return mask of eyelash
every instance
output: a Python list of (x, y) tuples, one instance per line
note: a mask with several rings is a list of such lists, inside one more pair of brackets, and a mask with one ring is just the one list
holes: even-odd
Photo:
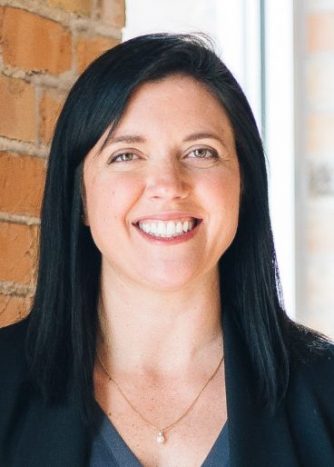
[[(188, 155), (195, 152), (196, 151), (202, 151), (209, 152), (211, 156), (207, 157), (194, 157), (194, 159), (204, 160), (209, 159), (218, 159), (218, 153), (216, 150), (204, 147), (199, 147), (201, 148), (196, 148), (190, 151), (187, 155)], [(128, 160), (115, 160), (118, 158), (126, 155), (130, 155), (134, 156), (135, 154), (132, 152), (124, 152), (114, 155), (108, 162), (108, 164), (114, 163), (125, 162), (130, 162), (134, 159)]]
[(130, 152), (124, 152), (119, 154), (118, 154), (111, 158), (108, 163), (111, 164), (109, 163), (120, 162), (131, 162), (128, 160), (124, 160), (116, 161), (116, 159), (122, 156), (127, 155), (134, 155), (134, 153)]
[(204, 147), (199, 147), (201, 148), (196, 148), (191, 151), (190, 153), (192, 153), (196, 151), (205, 151), (211, 153), (210, 157), (197, 157), (200, 159), (207, 159), (211, 158), (216, 159), (218, 158), (218, 152), (216, 150)]

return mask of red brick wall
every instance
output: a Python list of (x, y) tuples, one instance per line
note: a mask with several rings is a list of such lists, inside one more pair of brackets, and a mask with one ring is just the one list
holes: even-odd
[(5, 326), (22, 318), (28, 313), (35, 286), (40, 207), (50, 140), (52, 136), (55, 121), (68, 90), (78, 75), (90, 61), (105, 50), (120, 42), (122, 29), (125, 21), (125, 9), (124, 0), (6, 0), (0, 7), (0, 224), (0, 326)]

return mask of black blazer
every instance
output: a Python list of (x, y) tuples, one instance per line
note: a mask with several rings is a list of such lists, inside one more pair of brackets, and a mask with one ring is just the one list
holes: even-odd
[[(305, 350), (301, 358), (294, 357), (287, 395), (275, 414), (271, 415), (268, 410), (258, 407), (255, 402), (255, 387), (246, 351), (231, 320), (224, 317), (224, 337), (227, 404), (229, 427), (230, 461), (232, 467), (334, 467), (334, 352), (332, 344), (325, 344), (321, 350)], [(0, 330), (0, 467), (82, 467), (88, 465), (91, 440), (91, 431), (82, 421), (75, 393), (71, 393), (63, 404), (53, 406), (45, 405), (27, 381), (27, 372), (24, 355), (24, 342), (28, 319)]]

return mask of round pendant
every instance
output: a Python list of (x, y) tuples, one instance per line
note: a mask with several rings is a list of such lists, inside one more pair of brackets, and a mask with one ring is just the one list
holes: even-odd
[(160, 431), (157, 435), (156, 440), (158, 444), (161, 444), (165, 443), (166, 440), (163, 432), (164, 431)]

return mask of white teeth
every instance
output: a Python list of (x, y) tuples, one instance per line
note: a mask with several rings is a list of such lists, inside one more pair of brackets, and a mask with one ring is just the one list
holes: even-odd
[(179, 236), (193, 229), (195, 225), (195, 219), (192, 218), (188, 220), (182, 221), (171, 221), (173, 220), (165, 221), (152, 221), (154, 220), (140, 221), (139, 224), (139, 228), (145, 232), (153, 236), (169, 238)]
[(159, 222), (157, 225), (157, 231), (156, 233), (160, 236), (164, 236), (165, 234), (165, 226), (163, 222)]
[(170, 236), (175, 234), (176, 232), (176, 224), (174, 222), (170, 221), (167, 224), (166, 232), (167, 236)]
[(158, 228), (158, 227), (156, 223), (154, 223), (150, 225), (148, 223), (148, 231), (146, 232), (149, 232), (154, 235), (157, 234)]

